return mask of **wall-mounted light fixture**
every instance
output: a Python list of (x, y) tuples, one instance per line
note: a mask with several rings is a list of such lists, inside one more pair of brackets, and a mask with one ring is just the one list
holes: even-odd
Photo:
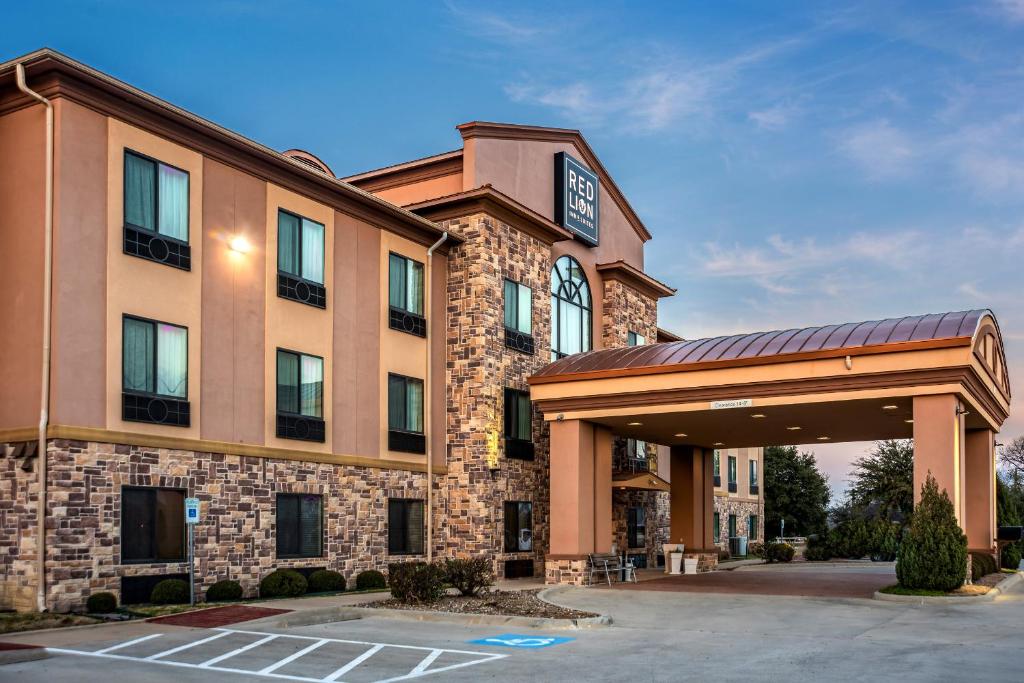
[(229, 248), (234, 252), (241, 254), (248, 254), (251, 250), (251, 245), (245, 237), (241, 235), (236, 235), (229, 242)]

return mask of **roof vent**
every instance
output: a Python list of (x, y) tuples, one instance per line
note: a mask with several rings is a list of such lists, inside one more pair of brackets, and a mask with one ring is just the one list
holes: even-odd
[(334, 177), (335, 176), (327, 164), (312, 154), (303, 150), (297, 149), (291, 149), (283, 153), (285, 156), (295, 160), (321, 173)]

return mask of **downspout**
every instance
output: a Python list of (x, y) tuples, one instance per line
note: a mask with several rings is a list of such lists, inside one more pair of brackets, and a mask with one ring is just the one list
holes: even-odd
[[(426, 449), (426, 474), (427, 486), (426, 525), (427, 563), (432, 562), (433, 556), (432, 540), (433, 512), (432, 477), (433, 467), (432, 461), (433, 455), (432, 443), (433, 431), (431, 406), (432, 388), (431, 378), (432, 360), (432, 338), (435, 330), (433, 328), (427, 338), (424, 409), (427, 428)], [(432, 253), (447, 240), (449, 232), (445, 231), (442, 235), (427, 251), (425, 308), (427, 314), (431, 319), (430, 326), (434, 327), (437, 321), (433, 320), (432, 301)]]
[(20, 63), (16, 65), (16, 80), (19, 90), (43, 104), (46, 109), (46, 134), (44, 247), (42, 359), (40, 413), (38, 432), (38, 470), (39, 488), (37, 512), (37, 571), (38, 575), (37, 608), (41, 613), (46, 610), (46, 591), (45, 558), (46, 554), (45, 531), (47, 496), (47, 429), (49, 417), (51, 322), (52, 260), (53, 198), (53, 166), (54, 130), (53, 107), (49, 100), (26, 86), (24, 65)]

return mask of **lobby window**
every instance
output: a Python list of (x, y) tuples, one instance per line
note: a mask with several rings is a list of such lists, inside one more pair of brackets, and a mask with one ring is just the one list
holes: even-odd
[(504, 506), (504, 552), (521, 552), (532, 551), (533, 547), (532, 514), (532, 503), (520, 501), (505, 501)]
[(504, 314), (505, 346), (530, 355), (534, 354), (534, 341), (532, 335), (532, 290), (526, 286), (505, 278), (504, 285)]
[(325, 424), (323, 418), (323, 358), (282, 349), (277, 349), (277, 409), (276, 436), (284, 438), (320, 442), (325, 442)]
[(322, 520), (323, 497), (319, 495), (299, 494), (276, 494), (276, 549), (278, 558), (309, 558), (322, 556), (322, 537), (323, 533)]
[(511, 388), (504, 388), (504, 430), (505, 452), (506, 457), (525, 460), (534, 460), (534, 448), (532, 430), (532, 406), (529, 393)]
[(758, 469), (758, 464), (757, 460), (751, 459), (749, 462), (749, 491), (751, 495), (759, 495)]
[(424, 432), (424, 387), (423, 380), (390, 373), (388, 377), (388, 450), (422, 454), (426, 452), (426, 444)]
[(389, 327), (393, 329), (422, 337), (426, 337), (426, 321), (424, 317), (424, 268), (423, 264), (395, 253), (389, 253)]
[(734, 514), (730, 514), (728, 517), (728, 528), (729, 538), (737, 537), (737, 516)]
[(556, 262), (552, 272), (551, 282), (552, 352), (551, 359), (555, 360), (573, 354), (591, 350), (592, 310), (590, 289), (582, 268), (577, 260), (570, 256), (562, 256)]
[(124, 253), (186, 270), (191, 268), (191, 253), (189, 243), (189, 174), (185, 171), (129, 150), (124, 151)]
[(713, 542), (717, 544), (721, 541), (720, 526), (720, 512), (713, 512)]
[(628, 508), (627, 513), (627, 544), (629, 549), (646, 547), (646, 517), (645, 508), (638, 506)]
[(716, 449), (713, 452), (713, 484), (716, 488), (721, 486), (721, 458), (720, 451)]
[(424, 553), (424, 505), (422, 500), (410, 499), (393, 499), (388, 499), (388, 552), (393, 555), (406, 554), (420, 555)]
[(176, 489), (123, 487), (121, 498), (121, 559), (122, 563), (139, 562), (162, 562), (183, 561), (185, 557), (185, 542), (184, 507), (185, 491)]
[(188, 333), (186, 327), (125, 315), (123, 319), (122, 418), (127, 421), (143, 422), (186, 427), (190, 425), (190, 405), (187, 399), (188, 381)]
[(758, 531), (759, 519), (758, 515), (749, 515), (748, 520), (748, 537), (750, 541), (754, 541), (758, 540)]
[(728, 456), (728, 491), (735, 494), (738, 490), (737, 474), (737, 460), (736, 456)]
[(646, 341), (644, 336), (630, 330), (627, 334), (627, 340), (628, 346), (638, 346), (646, 344)]
[(279, 208), (278, 217), (278, 296), (319, 308), (326, 308), (325, 269), (325, 228), (322, 224)]

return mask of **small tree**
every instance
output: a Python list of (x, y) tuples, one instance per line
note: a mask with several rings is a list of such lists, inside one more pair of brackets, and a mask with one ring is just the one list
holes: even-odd
[(940, 493), (936, 480), (929, 474), (923, 487), (921, 499), (914, 511), (911, 523), (899, 548), (896, 569), (899, 583), (903, 588), (946, 591), (952, 591), (962, 586), (966, 578), (967, 564), (967, 540), (956, 519), (953, 505), (944, 489)]

